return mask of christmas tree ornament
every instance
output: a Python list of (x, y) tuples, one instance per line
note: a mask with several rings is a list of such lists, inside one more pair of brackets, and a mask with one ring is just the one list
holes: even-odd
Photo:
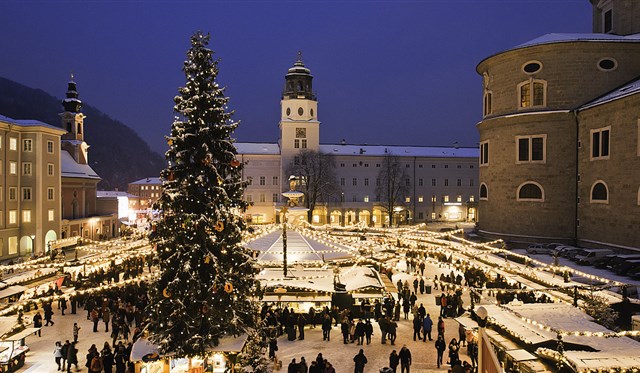
[(205, 264), (209, 264), (211, 261), (211, 260), (210, 256), (205, 256), (204, 261)]
[(168, 290), (168, 288), (164, 288), (162, 292), (162, 293), (165, 298), (169, 298), (171, 297), (171, 293)]
[(215, 226), (214, 229), (218, 232), (222, 232), (224, 229), (224, 223), (221, 221), (217, 221)]
[(228, 293), (232, 293), (233, 291), (233, 285), (231, 283), (227, 282), (224, 287), (225, 292)]
[(231, 166), (235, 168), (239, 167), (241, 162), (236, 159), (235, 159), (231, 161)]

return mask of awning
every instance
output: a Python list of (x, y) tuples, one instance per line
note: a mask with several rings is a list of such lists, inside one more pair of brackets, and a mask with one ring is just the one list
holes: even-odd
[(35, 328), (31, 327), (33, 328), (27, 328), (13, 335), (3, 338), (4, 341), (18, 341), (23, 339), (35, 333), (41, 329), (42, 328)]
[(354, 299), (374, 298), (382, 298), (384, 297), (383, 294), (379, 293), (353, 293), (351, 294)]
[(284, 295), (280, 296), (274, 295), (265, 295), (260, 301), (267, 302), (331, 302), (331, 296), (306, 296)]
[(505, 352), (514, 360), (519, 361), (538, 360), (538, 358), (527, 351), (523, 349), (518, 349), (514, 350), (510, 350)]
[(141, 337), (132, 345), (130, 356), (130, 361), (142, 361), (144, 356), (151, 355), (158, 355), (158, 347), (146, 339)]
[(478, 328), (478, 326), (477, 322), (472, 319), (468, 316), (463, 315), (454, 319), (456, 321), (460, 324), (461, 324), (467, 329), (474, 329)]
[(2, 290), (0, 290), (0, 299), (8, 298), (8, 297), (25, 292), (28, 288), (20, 285), (13, 285), (15, 286), (10, 286)]

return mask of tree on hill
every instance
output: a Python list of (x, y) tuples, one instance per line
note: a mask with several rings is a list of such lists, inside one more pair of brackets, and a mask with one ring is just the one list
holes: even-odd
[(313, 211), (318, 203), (327, 202), (330, 197), (334, 197), (340, 194), (340, 188), (336, 180), (335, 158), (331, 155), (316, 151), (310, 150), (302, 150), (296, 156), (296, 161), (288, 166), (287, 171), (287, 175), (293, 175), (300, 178), (300, 191), (304, 193), (304, 201), (305, 207), (309, 209), (308, 214), (308, 221), (311, 222)]
[(393, 155), (389, 153), (383, 159), (376, 183), (376, 193), (384, 209), (388, 216), (389, 224), (393, 225), (394, 219), (393, 219), (396, 209), (404, 206), (403, 201), (408, 189), (405, 181), (406, 177), (405, 169), (401, 165), (399, 157)]
[(207, 48), (210, 37), (199, 32), (191, 36), (191, 45), (183, 68), (186, 78), (186, 84), (175, 98), (174, 110), (177, 116), (167, 139), (170, 147), (166, 154), (169, 166), (161, 172), (164, 190), (155, 207), (161, 211), (161, 218), (151, 226), (150, 242), (156, 247), (160, 265), (160, 274), (150, 291), (150, 303), (147, 312), (149, 339), (159, 346), (161, 353), (171, 352), (184, 357), (203, 356), (206, 351), (219, 344), (220, 339), (226, 335), (238, 335), (255, 326), (255, 317), (259, 313), (253, 298), (259, 290), (259, 283), (255, 278), (257, 268), (248, 251), (240, 243), (245, 226), (241, 216), (248, 204), (240, 198), (246, 183), (241, 180), (242, 165), (236, 158), (236, 152), (231, 135), (239, 123), (231, 121), (231, 114), (227, 109), (228, 99), (216, 80), (218, 73), (217, 61), (213, 59), (213, 51)]

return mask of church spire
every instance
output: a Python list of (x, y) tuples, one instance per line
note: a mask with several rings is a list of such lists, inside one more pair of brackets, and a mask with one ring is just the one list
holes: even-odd
[(304, 64), (302, 60), (302, 51), (297, 51), (297, 58), (293, 66), (289, 68), (285, 78), (285, 87), (283, 91), (282, 99), (301, 99), (317, 100), (312, 90), (312, 81), (313, 77), (310, 72), (310, 71)]
[(66, 93), (66, 97), (62, 102), (65, 112), (76, 113), (80, 113), (82, 108), (82, 101), (78, 99), (78, 95), (76, 83), (74, 80), (74, 76), (75, 75), (71, 74), (71, 79), (68, 83), (68, 88)]

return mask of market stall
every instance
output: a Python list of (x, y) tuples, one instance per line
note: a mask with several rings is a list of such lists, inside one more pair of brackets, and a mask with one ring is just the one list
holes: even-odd
[(16, 333), (10, 334), (15, 324), (16, 318), (6, 318), (2, 317), (0, 321), (0, 333), (3, 333), (0, 339), (0, 372), (5, 373), (14, 372), (21, 368), (25, 362), (26, 354), (29, 350), (29, 349), (25, 342), (25, 338), (37, 332), (41, 328), (35, 328), (31, 327), (25, 328)]

